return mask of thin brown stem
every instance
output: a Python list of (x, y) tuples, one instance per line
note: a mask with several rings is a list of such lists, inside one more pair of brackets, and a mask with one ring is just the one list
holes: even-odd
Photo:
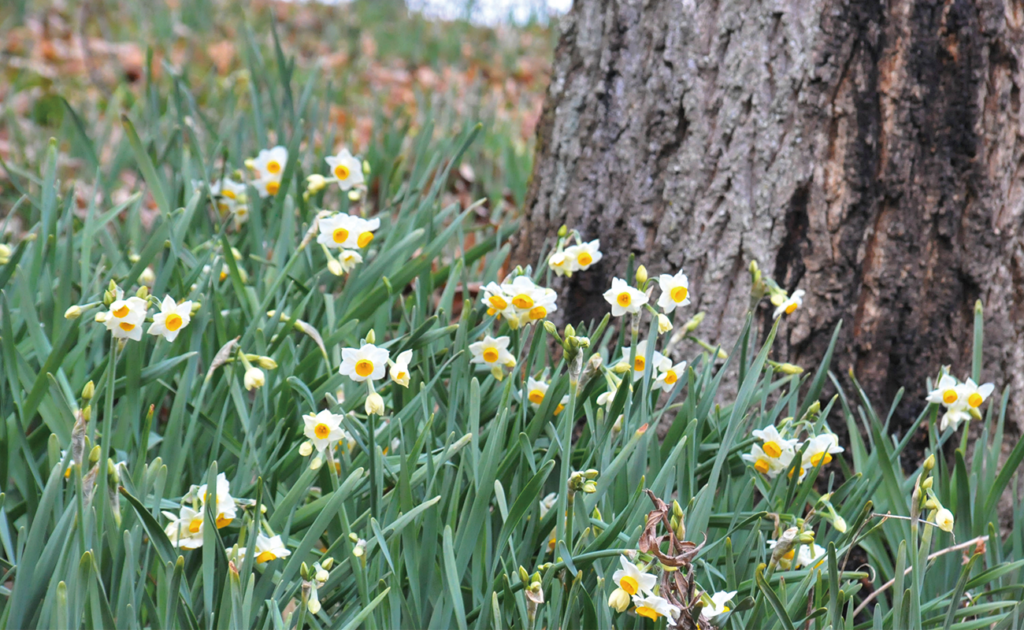
[[(935, 552), (929, 555), (927, 559), (930, 561), (945, 554), (964, 549), (982, 542), (988, 542), (989, 535), (983, 535), (970, 540)], [(874, 599), (880, 594), (892, 586), (895, 582), (895, 577), (866, 597), (854, 611), (854, 618)], [(914, 567), (910, 566), (905, 570), (904, 575), (908, 575)]]

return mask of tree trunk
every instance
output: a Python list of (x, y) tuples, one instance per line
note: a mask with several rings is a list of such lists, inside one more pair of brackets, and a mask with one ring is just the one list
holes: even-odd
[[(776, 348), (779, 359), (814, 367), (839, 320), (844, 324), (832, 369), (843, 376), (850, 368), (883, 411), (901, 386), (908, 388), (899, 416), (905, 426), (922, 409), (926, 378), (948, 363), (959, 378), (970, 376), (973, 305), (978, 298), (985, 304), (985, 378), (1021, 397), (1024, 387), (1024, 132), (1020, 110), (1024, 70), (1024, 4), (1019, 0), (847, 0), (578, 0), (564, 20), (542, 119), (525, 228), (513, 251), (516, 262), (532, 264), (563, 222), (589, 239), (600, 238), (605, 260), (564, 284), (564, 317), (573, 322), (603, 316), (608, 307), (600, 297), (632, 252), (654, 273), (684, 270), (691, 280), (692, 312), (707, 311), (701, 333), (729, 348), (739, 335), (748, 305), (748, 262), (754, 259), (787, 290), (806, 289), (805, 306), (782, 323)], [(772, 309), (764, 299), (758, 329), (767, 331)], [(1011, 407), (1010, 421), (1024, 428), (1020, 406)]]

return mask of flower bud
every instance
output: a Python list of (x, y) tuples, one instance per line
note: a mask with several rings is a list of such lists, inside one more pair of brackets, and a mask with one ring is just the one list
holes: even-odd
[(558, 337), (557, 329), (554, 323), (549, 320), (544, 320), (543, 325), (544, 328), (547, 333), (553, 336)]
[(815, 539), (813, 531), (806, 531), (800, 533), (797, 538), (800, 543), (808, 545), (813, 543)]
[(635, 276), (636, 282), (638, 287), (644, 285), (648, 278), (648, 273), (644, 265), (640, 265), (637, 269)]
[(322, 457), (316, 456), (311, 462), (309, 468), (312, 470), (318, 470), (322, 466), (323, 462)]
[(312, 444), (308, 441), (307, 441), (300, 444), (299, 448), (299, 452), (301, 456), (306, 457), (311, 454), (313, 449)]
[(557, 235), (559, 238), (563, 238), (568, 234), (568, 230), (567, 226), (563, 224), (559, 228), (557, 232)]
[(327, 557), (320, 563), (324, 570), (330, 571), (333, 566), (334, 562), (334, 557)]
[(366, 335), (365, 339), (366, 343), (371, 344), (375, 343), (375, 333), (373, 329), (370, 329)]
[(97, 463), (101, 453), (101, 447), (97, 444), (91, 449), (89, 457), (89, 463), (92, 464)]
[(91, 418), (91, 405), (86, 405), (82, 410), (82, 417), (84, 422), (88, 422)]
[(600, 474), (599, 470), (593, 469), (589, 469), (584, 472), (585, 477), (590, 480), (596, 479)]
[(683, 326), (683, 330), (687, 333), (694, 331), (697, 327), (701, 324), (705, 317), (705, 312), (699, 312), (688, 320)]
[(354, 202), (359, 200), (361, 196), (360, 190), (355, 189), (351, 189), (347, 195), (350, 201)]
[(329, 577), (329, 572), (321, 566), (322, 567), (315, 572), (314, 578), (319, 582), (324, 583), (328, 581)]
[(631, 599), (628, 593), (624, 590), (620, 588), (615, 588), (609, 597), (608, 602), (608, 606), (620, 613), (624, 612), (629, 606), (631, 602)]
[(91, 400), (94, 395), (95, 391), (95, 387), (94, 383), (91, 379), (83, 388), (81, 395), (82, 399), (87, 400)]
[(519, 576), (521, 581), (524, 585), (529, 583), (529, 578), (530, 578), (529, 574), (523, 566), (519, 566), (518, 570)]
[(923, 467), (925, 471), (931, 471), (935, 466), (936, 461), (934, 453), (932, 454), (923, 462)]
[(147, 287), (151, 287), (155, 283), (156, 277), (154, 272), (151, 267), (147, 267), (143, 269), (139, 277), (139, 282)]
[(385, 405), (382, 396), (376, 392), (371, 392), (367, 397), (365, 404), (365, 410), (367, 414), (371, 414), (382, 415), (385, 411)]
[(251, 367), (244, 373), (244, 385), (247, 391), (250, 391), (264, 386), (265, 382), (265, 376), (262, 370), (255, 367)]
[(327, 184), (326, 180), (322, 175), (316, 174), (307, 176), (307, 192), (314, 194), (325, 188)]
[(76, 319), (81, 316), (82, 312), (82, 308), (78, 305), (73, 305), (66, 310), (64, 315), (65, 319), (72, 320)]
[(0, 244), (0, 265), (4, 265), (8, 263), (10, 259), (11, 255), (11, 250), (9, 246), (5, 244)]
[(684, 513), (680, 505), (677, 500), (673, 500), (672, 507), (673, 515), (678, 518), (683, 517)]
[(574, 337), (576, 333), (575, 329), (571, 324), (567, 324), (565, 327), (564, 334), (568, 337)]
[(926, 479), (921, 483), (921, 488), (925, 490), (931, 489), (933, 487), (934, 477), (930, 477)]
[(668, 317), (663, 314), (658, 314), (658, 330), (659, 334), (665, 334), (671, 331), (673, 327), (671, 322)]
[(935, 518), (935, 522), (939, 527), (942, 530), (946, 532), (952, 532), (954, 525), (954, 517), (951, 511), (945, 508), (942, 508), (937, 511)]
[(327, 267), (328, 271), (333, 275), (341, 277), (340, 276), (344, 275), (344, 270), (342, 264), (337, 260), (332, 258), (328, 260)]
[(259, 356), (256, 358), (256, 362), (261, 368), (268, 369), (276, 369), (278, 365), (271, 357), (263, 356)]
[(149, 295), (149, 288), (144, 285), (140, 286), (136, 293), (137, 297), (144, 299), (147, 299)]
[(776, 364), (776, 368), (782, 373), (791, 375), (804, 373), (804, 371), (802, 367), (793, 364), (787, 363)]
[(191, 315), (194, 316), (200, 309), (202, 305), (199, 301), (194, 301), (191, 308)]
[(597, 485), (593, 482), (586, 482), (583, 486), (583, 493), (595, 493), (597, 490)]
[(846, 533), (848, 528), (845, 519), (838, 515), (836, 515), (833, 520), (833, 526), (838, 532), (842, 533)]

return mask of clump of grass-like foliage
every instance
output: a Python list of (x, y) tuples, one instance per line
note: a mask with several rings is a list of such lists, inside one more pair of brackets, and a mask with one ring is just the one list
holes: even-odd
[[(1014, 493), (1024, 445), (1003, 456), (1006, 393), (982, 406), (980, 438), (968, 443), (966, 427), (939, 432), (937, 403), (921, 412), (933, 457), (908, 475), (899, 457), (912, 436), (890, 436), (890, 414), (881, 417), (855, 382), (849, 395), (828, 369), (836, 338), (811, 372), (767, 360), (778, 325), (760, 345), (751, 325), (727, 352), (691, 341), (700, 319), (668, 321), (682, 335), (658, 334), (664, 322), (606, 318), (560, 330), (532, 315), (521, 323), (489, 314), (480, 286), (502, 281), (514, 219), (445, 200), (446, 184), (478, 129), (462, 121), (438, 132), (429, 124), (409, 138), (401, 121), (385, 125), (366, 154), (365, 182), (350, 195), (331, 187), (307, 190), (306, 175), (320, 172), (335, 143), (310, 85), (295, 92), (284, 69), (231, 111), (200, 111), (184, 81), (175, 81), (166, 110), (142, 101), (122, 119), (124, 134), (112, 159), (137, 167), (147, 191), (117, 203), (94, 193), (78, 208), (75, 188), (109, 185), (85, 124), (73, 128), (75, 146), (96, 160), (96, 182), (59, 182), (57, 143), (51, 143), (40, 164), (22, 164), (16, 213), (27, 229), (10, 246), (0, 270), (0, 628), (558, 628), (663, 627), (670, 622), (685, 628), (1017, 628), (1024, 586), (1024, 507), (1000, 527), (997, 503), (1009, 488)], [(840, 453), (767, 475), (741, 458), (760, 442), (750, 432), (768, 427), (829, 436), (828, 422), (846, 424), (851, 443)], [(262, 198), (249, 178), (244, 223), (220, 215), (212, 183), (244, 170), (244, 161), (267, 147), (266, 124), (288, 150), (274, 195)], [(133, 295), (160, 313), (150, 297), (192, 301), (178, 335), (120, 339), (109, 330), (120, 300)], [(336, 212), (381, 219), (372, 240), (359, 246), (361, 262), (337, 275), (315, 237), (318, 223)], [(346, 353), (366, 343), (411, 358), (402, 370), (369, 386), (339, 372)], [(660, 581), (654, 590), (672, 609), (634, 598), (617, 574), (622, 558)], [(508, 337), (512, 360), (490, 370), (472, 362), (485, 335)], [(689, 361), (684, 373), (655, 391), (657, 344)], [(342, 436), (318, 451), (303, 419), (320, 412)], [(972, 377), (981, 382), (981, 309), (978, 305)], [(540, 263), (521, 272), (546, 287), (551, 271)], [(960, 430), (965, 437), (950, 457), (943, 446)], [(737, 376), (735, 394), (719, 391), (726, 374)], [(547, 386), (535, 400), (528, 386), (530, 377)], [(636, 362), (639, 338), (646, 337), (645, 362)], [(934, 523), (940, 505), (956, 520)], [(840, 393), (820, 401), (829, 379)], [(155, 122), (138, 133), (131, 120)], [(615, 366), (627, 347), (626, 369)]]

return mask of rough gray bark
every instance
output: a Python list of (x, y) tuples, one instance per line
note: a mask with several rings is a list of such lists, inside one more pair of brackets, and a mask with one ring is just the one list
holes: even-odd
[[(906, 422), (920, 411), (926, 377), (948, 363), (961, 378), (969, 375), (974, 301), (985, 302), (985, 377), (1021, 399), (1024, 392), (1024, 129), (1020, 111), (1024, 69), (1024, 5), (1018, 0), (862, 0), (579, 0), (565, 19), (543, 115), (525, 228), (513, 251), (516, 262), (535, 262), (544, 243), (564, 223), (601, 242), (607, 259), (567, 283), (565, 317), (573, 322), (603, 315), (607, 307), (599, 297), (633, 251), (653, 272), (685, 270), (691, 279), (692, 311), (709, 313), (701, 332), (728, 346), (743, 326), (750, 281), (744, 267), (753, 258), (786, 289), (806, 289), (805, 307), (781, 325), (777, 357), (807, 366), (821, 357), (837, 322), (845, 322), (833, 369), (844, 373), (851, 367), (876, 402), (886, 406), (901, 385), (908, 388), (901, 415)], [(1020, 403), (1011, 409), (1011, 420), (1024, 429)], [(760, 316), (765, 327), (771, 314), (765, 299)]]

